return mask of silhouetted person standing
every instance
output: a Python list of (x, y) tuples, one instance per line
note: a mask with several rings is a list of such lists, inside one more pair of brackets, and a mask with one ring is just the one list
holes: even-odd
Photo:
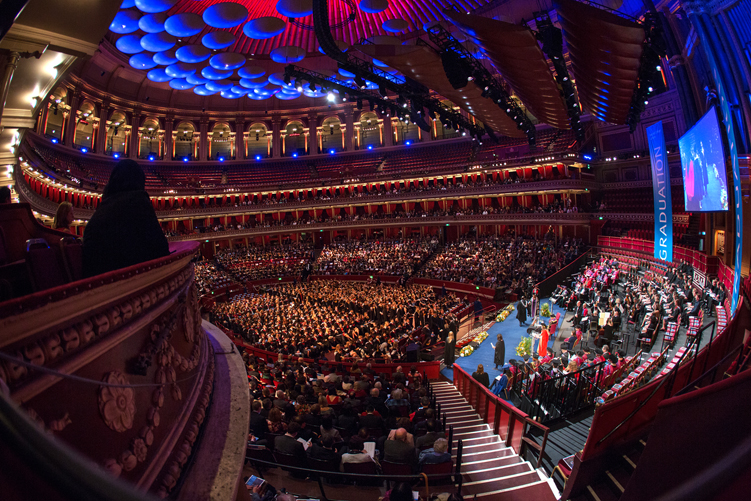
[(119, 161), (113, 170), (108, 183), (104, 190), (102, 201), (85, 229), (83, 243), (83, 263), (85, 276), (92, 276), (169, 255), (169, 246), (157, 218), (148, 194), (145, 190), (145, 175), (141, 168), (135, 161), (127, 159)]

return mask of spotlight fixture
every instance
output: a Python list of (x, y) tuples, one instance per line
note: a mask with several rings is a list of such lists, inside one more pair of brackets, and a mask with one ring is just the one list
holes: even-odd
[(289, 75), (285, 74), (284, 79), (285, 84), (288, 85), (289, 85), (291, 80)]
[(356, 102), (356, 107), (358, 110), (362, 110), (363, 106), (363, 103), (361, 98), (358, 98)]
[(367, 86), (364, 79), (362, 77), (358, 76), (357, 75), (354, 79), (355, 84), (361, 89), (361, 90), (366, 88)]
[(317, 91), (316, 90), (316, 87), (313, 82), (310, 82), (309, 86), (307, 87), (313, 92)]

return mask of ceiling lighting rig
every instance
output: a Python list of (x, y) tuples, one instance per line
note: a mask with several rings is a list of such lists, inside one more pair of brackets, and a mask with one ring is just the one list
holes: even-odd
[(641, 24), (645, 32), (645, 38), (639, 66), (639, 72), (627, 119), (630, 131), (634, 132), (650, 96), (657, 94), (665, 90), (665, 84), (662, 73), (661, 60), (667, 53), (661, 25), (656, 14), (647, 11), (644, 16), (644, 20)]
[[(429, 95), (429, 89), (409, 78), (395, 76), (377, 67), (373, 63), (363, 60), (341, 50), (334, 40), (329, 19), (327, 0), (313, 0), (313, 14), (315, 33), (322, 51), (338, 63), (338, 67), (355, 75), (354, 81), (358, 88), (349, 87), (338, 82), (334, 83), (332, 79), (303, 68), (290, 65), (285, 68), (285, 77), (301, 79), (312, 82), (311, 77), (318, 79), (322, 77), (326, 81), (325, 86), (338, 89), (341, 95), (347, 94), (359, 100), (366, 99), (371, 103), (371, 110), (376, 102), (387, 116), (393, 115), (403, 119), (408, 117), (412, 122), (427, 132), (431, 130), (430, 125), (425, 120), (424, 110), (428, 109), (428, 115), (436, 115), (445, 123), (450, 123), (454, 129), (465, 129), (473, 135), (483, 136), (484, 129), (472, 123), (460, 114)], [(398, 96), (397, 103), (388, 99), (388, 90)], [(377, 92), (369, 92), (367, 81), (377, 86)], [(366, 40), (360, 43), (371, 43)]]
[(581, 113), (581, 107), (578, 101), (575, 87), (569, 74), (563, 53), (563, 41), (562, 30), (553, 25), (547, 12), (536, 13), (536, 23), (537, 31), (532, 30), (538, 41), (542, 43), (542, 50), (552, 61), (556, 74), (555, 78), (563, 93), (571, 126), (578, 141), (582, 142), (584, 138), (584, 130), (580, 119)]
[[(532, 146), (536, 143), (536, 129), (527, 115), (515, 100), (511, 98), (503, 82), (496, 78), (456, 39), (444, 28), (438, 23), (428, 29), (428, 34), (431, 41), (438, 49), (434, 48), (441, 56), (447, 78), (455, 89), (461, 88), (473, 81), (482, 91), (482, 96), (491, 99), (517, 124), (517, 128), (527, 133), (528, 143)], [(418, 44), (431, 46), (424, 41), (418, 39)], [(491, 138), (495, 139), (494, 135), (490, 133)]]

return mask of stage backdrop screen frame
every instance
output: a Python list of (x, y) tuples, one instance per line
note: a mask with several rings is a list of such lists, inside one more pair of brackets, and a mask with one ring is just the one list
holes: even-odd
[(724, 147), (716, 108), (712, 107), (694, 126), (679, 139), (679, 147), (684, 185), (684, 207), (687, 212), (713, 212), (728, 211), (729, 207)]

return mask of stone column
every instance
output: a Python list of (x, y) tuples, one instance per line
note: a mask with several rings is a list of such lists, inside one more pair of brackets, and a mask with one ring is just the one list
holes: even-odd
[[(37, 133), (41, 135), (45, 134), (45, 127), (47, 120), (48, 115), (51, 101), (48, 98), (43, 104), (39, 113), (39, 120), (37, 126)], [(1, 120), (1, 114), (0, 117)]]
[(279, 158), (281, 155), (281, 150), (280, 146), (281, 142), (280, 125), (280, 116), (272, 116), (272, 158)]
[(244, 138), (244, 134), (245, 122), (243, 116), (235, 119), (235, 159), (240, 160), (245, 158)]
[(165, 119), (165, 133), (164, 150), (165, 148), (163, 159), (169, 161), (173, 160), (173, 144), (174, 139), (173, 134), (174, 119), (174, 115), (167, 115)]
[(204, 161), (208, 160), (208, 119), (202, 117), (200, 122), (199, 137), (199, 160)]
[(78, 108), (80, 101), (80, 94), (76, 92), (71, 94), (70, 107), (70, 113), (66, 127), (64, 142), (64, 144), (72, 148), (74, 143)]
[(14, 51), (7, 54), (3, 71), (2, 79), (0, 82), (0, 132), (2, 132), (3, 128), (1, 120), (8, 94), (13, 75), (18, 64), (18, 62), (21, 56), (19, 52)]
[(354, 151), (354, 137), (353, 112), (352, 108), (348, 107), (344, 109), (345, 119), (345, 123), (346, 127), (345, 136), (345, 147), (346, 151)]
[(393, 146), (394, 142), (393, 141), (393, 131), (392, 126), (391, 117), (385, 116), (383, 117), (384, 131), (384, 147)]
[(313, 114), (308, 116), (309, 140), (309, 155), (318, 155), (318, 146), (317, 123), (317, 115)]
[(101, 106), (99, 118), (99, 122), (97, 134), (95, 151), (99, 154), (104, 154), (106, 149), (106, 140), (108, 128), (107, 125), (107, 120), (110, 108), (109, 103), (105, 101)]
[(140, 111), (134, 110), (132, 115), (131, 126), (130, 149), (129, 153), (129, 157), (133, 159), (137, 159), (139, 154), (138, 148), (139, 142), (140, 131), (139, 131), (141, 120), (142, 115)]

